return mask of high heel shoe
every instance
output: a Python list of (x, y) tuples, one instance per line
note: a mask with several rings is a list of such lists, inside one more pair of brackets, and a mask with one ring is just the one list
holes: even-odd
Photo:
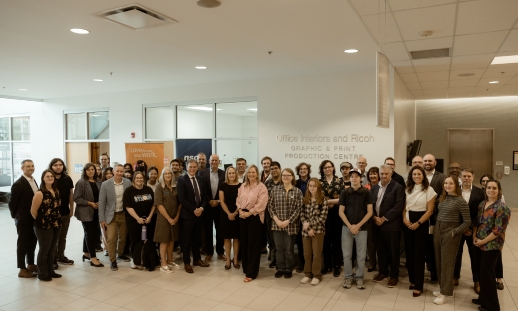
[(83, 263), (85, 260), (90, 260), (91, 262), (91, 258), (84, 255), (83, 254), (82, 258)]
[(238, 261), (237, 265), (235, 262), (234, 264), (234, 259), (232, 259), (232, 263), (234, 267), (234, 268), (239, 269), (241, 267)]
[(99, 264), (95, 264), (92, 262), (90, 262), (90, 265), (96, 267), (104, 267), (104, 265), (103, 264), (99, 262)]

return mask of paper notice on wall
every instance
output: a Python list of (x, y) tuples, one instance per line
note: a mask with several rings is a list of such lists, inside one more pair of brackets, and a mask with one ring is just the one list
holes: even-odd
[(83, 164), (74, 164), (74, 172), (77, 173), (81, 173), (83, 168)]

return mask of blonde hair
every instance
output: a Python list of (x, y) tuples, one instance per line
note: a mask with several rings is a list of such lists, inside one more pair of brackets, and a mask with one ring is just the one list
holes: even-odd
[(317, 188), (317, 190), (315, 196), (315, 203), (319, 205), (323, 204), (325, 199), (325, 198), (320, 180), (317, 178), (310, 178), (307, 185), (306, 194), (305, 194), (303, 203), (306, 204), (310, 204), (311, 202), (312, 196), (309, 190), (309, 186), (311, 182), (314, 182)]
[(231, 169), (233, 169), (235, 173), (235, 182), (238, 183), (239, 183), (238, 177), (237, 176), (237, 172), (236, 168), (232, 167), (234, 166), (231, 166), (227, 167), (227, 168), (225, 172), (225, 181), (223, 181), (227, 184), (230, 184), (230, 181), (228, 177), (229, 171)]
[(259, 174), (259, 170), (257, 166), (253, 164), (251, 164), (247, 169), (245, 172), (244, 177), (244, 183), (245, 185), (249, 185), (250, 183), (248, 176), (248, 171), (249, 173), (250, 169), (255, 169), (257, 174), (256, 180), (258, 184), (259, 183), (261, 182)]
[(166, 182), (164, 178), (164, 175), (166, 171), (167, 171), (171, 172), (172, 176), (171, 183), (171, 188), (176, 187), (176, 185), (173, 171), (172, 170), (170, 167), (166, 166), (167, 167), (164, 167), (162, 171), (158, 181), (162, 187), (162, 188), (166, 188)]

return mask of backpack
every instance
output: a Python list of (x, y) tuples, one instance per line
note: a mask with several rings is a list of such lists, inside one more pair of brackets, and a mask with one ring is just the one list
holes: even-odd
[(160, 263), (159, 257), (155, 245), (155, 243), (149, 240), (140, 240), (135, 246), (133, 253), (133, 261), (135, 265), (140, 266), (144, 269), (146, 269), (149, 271), (153, 271)]

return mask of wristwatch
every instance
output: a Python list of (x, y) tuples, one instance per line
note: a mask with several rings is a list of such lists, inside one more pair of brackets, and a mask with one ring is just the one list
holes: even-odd
[(420, 225), (422, 224), (420, 221), (416, 222)]

